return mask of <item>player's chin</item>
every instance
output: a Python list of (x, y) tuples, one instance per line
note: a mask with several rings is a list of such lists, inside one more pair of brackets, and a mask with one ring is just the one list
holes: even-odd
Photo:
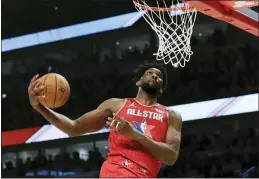
[(152, 88), (153, 93), (159, 94), (160, 93), (160, 89), (162, 89), (158, 86), (154, 86), (150, 87)]
[(161, 85), (155, 82), (152, 82), (148, 84), (151, 86), (149, 87), (153, 88), (158, 89), (156, 90), (161, 89)]

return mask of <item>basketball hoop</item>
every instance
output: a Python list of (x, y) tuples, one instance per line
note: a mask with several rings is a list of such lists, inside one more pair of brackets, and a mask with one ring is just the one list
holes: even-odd
[(143, 16), (146, 21), (156, 33), (158, 36), (159, 42), (159, 46), (157, 51), (154, 55), (156, 56), (156, 60), (160, 61), (163, 60), (165, 64), (171, 63), (175, 68), (179, 67), (184, 67), (186, 63), (190, 60), (190, 58), (193, 53), (191, 49), (191, 44), (190, 42), (194, 24), (196, 19), (197, 12), (195, 8), (187, 4), (178, 2), (177, 5), (173, 5), (169, 8), (165, 1), (166, 0), (156, 0), (157, 4), (157, 7), (153, 7), (147, 4), (145, 0), (133, 0), (134, 5), (138, 11), (143, 12)]

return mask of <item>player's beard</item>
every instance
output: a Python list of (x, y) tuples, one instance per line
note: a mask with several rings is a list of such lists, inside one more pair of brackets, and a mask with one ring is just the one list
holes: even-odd
[(148, 94), (152, 96), (158, 96), (160, 93), (160, 87), (157, 85), (158, 86), (154, 85), (150, 85), (147, 81), (147, 83), (142, 84), (141, 89), (142, 87), (142, 90), (146, 92)]

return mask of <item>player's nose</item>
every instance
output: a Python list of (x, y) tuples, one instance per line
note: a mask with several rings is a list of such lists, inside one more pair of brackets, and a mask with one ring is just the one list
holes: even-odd
[(157, 80), (158, 76), (156, 74), (152, 74), (152, 78), (156, 80)]

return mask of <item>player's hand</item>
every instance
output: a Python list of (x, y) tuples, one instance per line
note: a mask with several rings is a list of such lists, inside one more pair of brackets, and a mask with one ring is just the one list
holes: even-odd
[(139, 136), (139, 133), (135, 127), (129, 122), (123, 118), (115, 114), (113, 114), (114, 118), (109, 117), (107, 122), (105, 123), (110, 126), (111, 126), (111, 132), (116, 132), (114, 133), (120, 134), (126, 137), (134, 140), (135, 139)]
[(38, 80), (39, 75), (37, 75), (33, 77), (28, 88), (28, 92), (30, 104), (33, 106), (35, 106), (39, 105), (40, 101), (39, 102), (40, 98), (45, 98), (45, 96), (40, 95), (43, 90), (44, 90), (44, 86), (41, 83), (39, 79)]

